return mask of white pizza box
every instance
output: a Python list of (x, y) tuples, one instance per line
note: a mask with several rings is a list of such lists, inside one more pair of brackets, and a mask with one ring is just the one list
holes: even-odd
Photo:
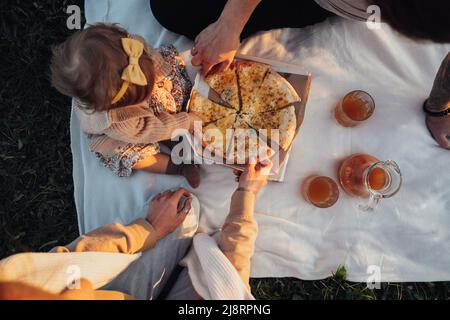
[[(304, 70), (298, 66), (287, 63), (274, 60), (246, 55), (238, 55), (236, 60), (248, 60), (268, 64), (288, 81), (296, 91), (301, 100), (299, 103), (294, 104), (296, 110), (297, 120), (297, 125), (294, 139), (297, 137), (299, 130), (304, 119), (305, 111), (312, 79), (311, 74), (303, 74)], [(271, 158), (274, 164), (269, 180), (273, 181), (282, 182), (284, 179), (287, 164), (292, 146), (285, 151), (280, 148), (277, 151)], [(208, 154), (205, 155), (202, 145), (192, 137), (187, 138), (194, 152), (194, 159), (199, 163), (205, 162), (209, 164), (214, 163), (222, 165), (239, 170), (243, 170), (244, 165), (226, 163), (225, 159), (219, 158), (209, 157)], [(200, 95), (207, 97), (214, 101), (217, 100), (217, 95), (208, 85), (201, 74), (197, 72), (193, 88), (198, 91)]]

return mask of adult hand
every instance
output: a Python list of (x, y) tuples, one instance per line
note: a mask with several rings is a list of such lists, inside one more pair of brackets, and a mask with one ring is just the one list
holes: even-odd
[(438, 143), (441, 147), (446, 149), (450, 149), (450, 116), (438, 117), (434, 117), (427, 115), (426, 118), (426, 124), (432, 136)]
[(227, 24), (227, 22), (218, 20), (210, 25), (199, 34), (195, 40), (195, 45), (191, 51), (193, 58), (191, 62), (193, 66), (202, 66), (202, 73), (205, 75), (209, 73), (213, 67), (215, 72), (225, 71), (232, 63), (240, 44), (240, 32), (234, 31), (234, 27)]
[(251, 164), (247, 165), (244, 171), (234, 170), (234, 174), (238, 177), (236, 179), (239, 183), (238, 189), (249, 191), (255, 194), (259, 193), (264, 187), (267, 183), (268, 178), (272, 167), (272, 162), (269, 160), (265, 160), (255, 164)]
[(152, 201), (149, 206), (147, 214), (147, 220), (152, 225), (155, 230), (158, 241), (174, 231), (183, 223), (192, 206), (192, 196), (186, 189), (181, 188), (176, 191), (166, 191), (157, 195)]

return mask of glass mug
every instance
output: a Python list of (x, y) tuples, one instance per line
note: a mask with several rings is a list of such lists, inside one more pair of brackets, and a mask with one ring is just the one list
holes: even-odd
[(339, 191), (337, 183), (332, 179), (328, 177), (313, 175), (306, 178), (302, 184), (301, 188), (301, 192), (306, 201), (315, 206), (319, 208), (328, 208), (334, 205), (337, 201), (339, 197)]
[(400, 189), (402, 182), (402, 175), (399, 166), (393, 160), (382, 161), (370, 155), (364, 154), (355, 154), (344, 160), (339, 169), (339, 181), (345, 192), (352, 196), (364, 198), (368, 198), (368, 203), (358, 207), (363, 211), (374, 211), (382, 199), (394, 196)]
[(334, 111), (336, 120), (338, 123), (345, 127), (354, 127), (364, 121), (368, 119), (373, 115), (375, 108), (375, 104), (374, 100), (371, 95), (366, 92), (359, 90), (348, 93), (339, 103), (338, 103)]

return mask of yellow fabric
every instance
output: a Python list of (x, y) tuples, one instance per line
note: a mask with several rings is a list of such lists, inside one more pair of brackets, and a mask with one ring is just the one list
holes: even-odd
[[(118, 291), (93, 291), (94, 285), (86, 279), (81, 279), (81, 286), (83, 290), (67, 290), (58, 295), (60, 289), (55, 292), (49, 288), (51, 276), (39, 273), (42, 268), (37, 268), (33, 262), (40, 254), (31, 254), (27, 257), (19, 259), (19, 254), (7, 267), (3, 261), (4, 274), (2, 278), (0, 271), (0, 301), (3, 294), (8, 293), (2, 298), (25, 299), (57, 299), (61, 298), (68, 299), (131, 299), (134, 298)], [(253, 193), (245, 191), (236, 191), (232, 197), (229, 214), (222, 228), (219, 246), (224, 254), (235, 267), (244, 283), (249, 287), (250, 263), (254, 251), (255, 241), (258, 231), (258, 227), (253, 215), (254, 209), (255, 197)], [(66, 247), (56, 247), (51, 251), (62, 254), (67, 253), (62, 258), (72, 265), (78, 265), (76, 261), (77, 256), (67, 255), (71, 252), (96, 252), (129, 253), (142, 252), (154, 247), (157, 241), (155, 229), (144, 219), (138, 219), (126, 227), (120, 224), (110, 224), (97, 229), (77, 239)], [(66, 284), (67, 268), (58, 269), (54, 267), (53, 273), (64, 275), (63, 280), (56, 282)], [(35, 285), (44, 281), (47, 288), (35, 289), (43, 285)], [(31, 281), (33, 278), (39, 278), (44, 280)], [(100, 287), (95, 282), (95, 288)]]
[(230, 211), (223, 225), (219, 242), (219, 247), (224, 254), (230, 261), (236, 269), (247, 288), (250, 288), (249, 283), (251, 264), (251, 258), (254, 253), (255, 243), (258, 232), (258, 226), (254, 217), (255, 194), (247, 191), (236, 191), (233, 195), (231, 200)]
[(155, 230), (151, 224), (146, 219), (138, 219), (127, 226), (120, 224), (109, 224), (92, 231), (86, 235), (82, 235), (71, 243), (63, 247), (52, 248), (52, 252), (62, 253), (75, 252), (104, 252), (132, 254), (146, 251), (154, 247), (158, 241)]
[(124, 50), (130, 59), (129, 64), (123, 72), (122, 76), (122, 80), (127, 81), (134, 84), (142, 86), (147, 85), (147, 80), (142, 70), (139, 65), (139, 58), (142, 56), (144, 48), (144, 44), (137, 40), (130, 38), (122, 38), (122, 45)]
[(136, 39), (128, 38), (122, 38), (121, 40), (123, 48), (125, 52), (129, 57), (129, 64), (124, 70), (121, 79), (125, 81), (121, 89), (117, 94), (112, 101), (113, 104), (119, 101), (125, 94), (129, 84), (133, 84), (141, 86), (144, 86), (148, 84), (147, 80), (139, 64), (139, 59), (142, 55), (144, 51), (144, 44)]
[(121, 87), (121, 88), (117, 94), (112, 101), (112, 104), (114, 104), (118, 102), (125, 94), (129, 86), (129, 82), (128, 81), (124, 81)]
[(124, 293), (116, 291), (98, 290), (94, 290), (91, 283), (87, 280), (82, 278), (80, 281), (80, 288), (71, 290), (67, 289), (57, 294), (48, 292), (40, 288), (36, 287), (20, 282), (0, 282), (0, 300), (135, 300), (134, 297)]

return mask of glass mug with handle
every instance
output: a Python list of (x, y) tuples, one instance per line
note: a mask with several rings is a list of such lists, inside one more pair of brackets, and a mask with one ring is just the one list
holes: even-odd
[(374, 211), (382, 199), (389, 198), (395, 195), (400, 189), (402, 182), (402, 175), (398, 164), (392, 160), (382, 161), (370, 155), (364, 154), (354, 154), (343, 161), (339, 169), (339, 180), (342, 187), (346, 193), (352, 196), (369, 199), (367, 203), (359, 205), (359, 209), (367, 212)]

